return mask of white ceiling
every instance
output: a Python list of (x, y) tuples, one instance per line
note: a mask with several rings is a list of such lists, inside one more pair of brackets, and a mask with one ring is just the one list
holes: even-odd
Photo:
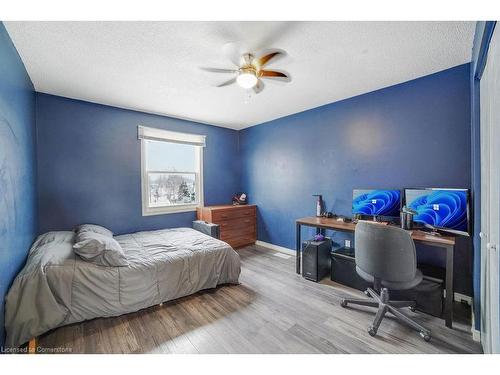
[[(37, 91), (57, 95), (192, 120), (237, 129), (243, 128), (426, 75), (470, 61), (475, 22), (4, 22), (7, 29), (24, 63)], [(214, 86), (232, 77), (204, 71), (199, 67), (233, 67), (223, 46), (236, 41), (239, 48), (251, 51), (273, 48), (285, 49), (289, 55), (268, 65), (287, 72), (292, 76), (292, 83), (267, 82), (263, 93), (250, 95), (237, 85), (218, 88)]]

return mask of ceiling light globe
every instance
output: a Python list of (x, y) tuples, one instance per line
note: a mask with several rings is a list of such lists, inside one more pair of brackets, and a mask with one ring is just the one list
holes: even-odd
[(247, 72), (243, 72), (238, 75), (237, 80), (238, 85), (239, 85), (243, 88), (248, 89), (252, 88), (257, 84), (258, 80), (254, 73)]

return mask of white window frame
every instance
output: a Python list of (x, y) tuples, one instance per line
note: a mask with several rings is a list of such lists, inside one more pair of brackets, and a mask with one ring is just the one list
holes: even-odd
[[(162, 215), (165, 214), (189, 212), (195, 211), (204, 205), (203, 164), (203, 152), (205, 144), (205, 136), (187, 133), (183, 133), (139, 126), (138, 129), (138, 137), (141, 143), (141, 184), (142, 206), (142, 216)], [(149, 140), (164, 142), (188, 144), (193, 146), (197, 149), (195, 162), (199, 169), (195, 171), (196, 177), (196, 182), (197, 202), (190, 204), (179, 204), (167, 206), (153, 207), (149, 206), (148, 172), (158, 172), (171, 173), (171, 171), (147, 171), (146, 142)], [(191, 172), (177, 172), (180, 173), (193, 173)]]

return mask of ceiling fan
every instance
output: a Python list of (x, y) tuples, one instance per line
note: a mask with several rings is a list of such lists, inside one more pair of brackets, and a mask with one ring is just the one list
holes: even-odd
[(234, 74), (234, 77), (229, 80), (217, 85), (217, 87), (224, 87), (236, 83), (244, 89), (252, 89), (256, 93), (260, 93), (264, 87), (264, 83), (261, 79), (275, 79), (286, 82), (290, 82), (290, 76), (283, 72), (275, 70), (267, 70), (263, 67), (272, 60), (280, 56), (285, 55), (285, 52), (280, 50), (273, 50), (275, 51), (268, 52), (259, 57), (255, 57), (255, 55), (251, 53), (245, 53), (239, 58), (239, 62), (234, 64), (239, 68), (235, 69), (205, 68), (201, 68), (204, 70), (217, 73), (229, 73)]

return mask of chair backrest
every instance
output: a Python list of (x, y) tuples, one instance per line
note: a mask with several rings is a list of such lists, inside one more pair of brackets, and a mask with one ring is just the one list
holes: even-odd
[(355, 258), (356, 266), (376, 279), (397, 282), (406, 282), (414, 279), (416, 272), (416, 254), (415, 245), (410, 233), (403, 229), (394, 226), (384, 225), (363, 221), (359, 221), (356, 226), (355, 231)]

